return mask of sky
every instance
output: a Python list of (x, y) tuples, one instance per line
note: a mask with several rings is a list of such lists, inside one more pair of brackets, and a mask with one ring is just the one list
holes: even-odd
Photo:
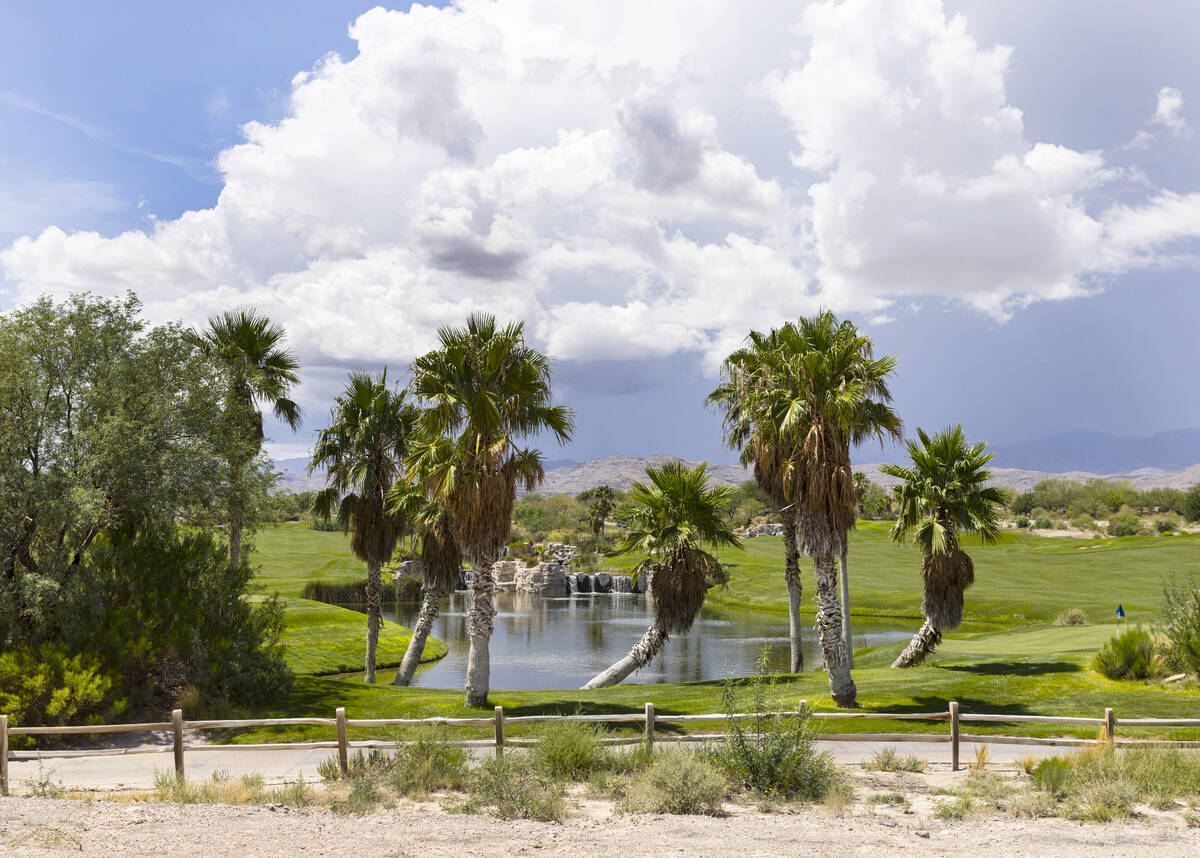
[(1133, 436), (1199, 425), (1200, 213), (1200, 13), (1193, 3), (883, 0), (803, 3), (615, 2), (595, 4), (466, 0), (446, 7), (320, 2), (94, 3), (11, 0), (0, 6), (0, 313), (47, 295), (138, 293), (148, 319), (198, 325), (224, 309), (254, 305), (283, 325), (303, 364), (304, 429), (268, 428), (278, 458), (305, 454), (349, 368), (401, 368), (435, 343), (436, 330), (478, 309), (526, 322), (527, 339), (553, 357), (555, 395), (578, 412), (575, 440), (551, 459), (663, 453), (726, 462), (719, 416), (702, 406), (724, 356), (751, 331), (826, 308), (853, 319), (900, 363), (892, 392), (908, 428), (962, 423), (971, 437), (1007, 444), (1080, 428)]

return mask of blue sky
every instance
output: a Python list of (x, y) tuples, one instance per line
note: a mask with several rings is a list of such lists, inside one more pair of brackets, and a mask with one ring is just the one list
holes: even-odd
[(1197, 263), (1200, 228), (1200, 115), (1200, 14), (1191, 3), (853, 1), (838, 5), (760, 4), (750, 20), (730, 4), (687, 4), (625, 14), (615, 3), (564, 16), (564, 6), (467, 3), (459, 10), (368, 14), (366, 3), (14, 3), (0, 9), (0, 311), (43, 293), (138, 291), (151, 317), (196, 322), (225, 307), (254, 302), (285, 324), (305, 363), (306, 432), (272, 431), (282, 456), (301, 452), (348, 367), (400, 365), (430, 344), (433, 330), (477, 307), (528, 319), (531, 338), (556, 356), (559, 395), (579, 411), (577, 441), (557, 457), (667, 453), (724, 461), (718, 418), (701, 407), (718, 360), (745, 331), (827, 305), (862, 322), (882, 350), (899, 356), (896, 403), (909, 426), (962, 422), (972, 435), (1003, 444), (1081, 427), (1134, 436), (1200, 424)]

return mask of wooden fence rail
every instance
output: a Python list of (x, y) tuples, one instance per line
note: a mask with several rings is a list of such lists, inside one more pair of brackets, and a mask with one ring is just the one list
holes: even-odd
[[(1084, 746), (1105, 743), (1114, 746), (1200, 747), (1200, 741), (1116, 739), (1117, 724), (1132, 727), (1200, 727), (1200, 719), (1177, 719), (1135, 718), (1118, 720), (1111, 707), (1100, 718), (979, 713), (960, 713), (957, 701), (950, 702), (947, 711), (908, 713), (866, 712), (809, 712), (807, 701), (801, 700), (797, 710), (783, 712), (719, 714), (662, 714), (648, 701), (643, 712), (588, 715), (528, 715), (508, 717), (498, 705), (491, 717), (455, 718), (450, 717), (350, 719), (340, 707), (333, 717), (184, 721), (182, 710), (173, 710), (171, 721), (122, 724), (43, 727), (10, 727), (7, 715), (0, 714), (0, 795), (9, 795), (9, 759), (80, 757), (107, 755), (173, 752), (175, 775), (184, 777), (185, 753), (212, 750), (336, 749), (339, 769), (344, 775), (348, 770), (350, 749), (387, 749), (397, 743), (377, 740), (348, 741), (348, 727), (414, 727), (425, 726), (492, 727), (493, 739), (457, 741), (460, 747), (493, 747), (498, 758), (506, 748), (533, 745), (537, 740), (505, 738), (506, 724), (572, 722), (643, 723), (643, 736), (605, 737), (601, 741), (610, 744), (707, 741), (723, 737), (725, 733), (660, 734), (656, 729), (658, 724), (746, 721), (762, 717), (791, 716), (830, 721), (857, 719), (949, 721), (949, 734), (877, 733), (819, 733), (820, 741), (864, 742), (868, 741), (950, 743), (952, 769), (958, 771), (961, 742), (1053, 746)], [(171, 730), (171, 745), (159, 748), (48, 751), (9, 751), (9, 736), (82, 735)], [(184, 743), (184, 735), (188, 730), (231, 729), (268, 726), (327, 726), (336, 728), (336, 741), (220, 745)], [(960, 733), (961, 722), (1060, 724), (1102, 727), (1101, 739), (1023, 737)]]

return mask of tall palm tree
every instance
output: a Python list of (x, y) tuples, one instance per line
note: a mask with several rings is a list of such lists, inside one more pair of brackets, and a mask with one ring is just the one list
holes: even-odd
[(470, 706), (486, 705), (490, 679), (489, 645), (494, 617), (492, 562), (508, 540), (517, 483), (532, 491), (545, 477), (539, 452), (516, 446), (522, 438), (547, 432), (564, 444), (574, 431), (572, 410), (552, 403), (549, 360), (524, 342), (523, 322), (499, 326), (491, 314), (472, 314), (463, 328), (445, 327), (438, 331), (440, 347), (414, 360), (412, 389), (426, 405), (421, 417), (422, 443), (411, 458), (415, 467), (427, 476), (430, 495), (450, 512), (452, 529), (460, 550), (474, 565), (468, 621), (469, 647), (465, 702)]
[(462, 561), (462, 555), (455, 540), (449, 512), (442, 506), (430, 500), (424, 483), (404, 481), (396, 484), (390, 492), (388, 501), (391, 509), (407, 521), (419, 539), (423, 584), (423, 599), (408, 647), (392, 684), (405, 687), (411, 683), (428, 637), (439, 613), (441, 599), (453, 591), (459, 580)]
[[(707, 397), (706, 403), (724, 410), (724, 440), (731, 449), (740, 450), (741, 464), (752, 467), (756, 482), (781, 512), (785, 553), (784, 576), (789, 598), (790, 671), (803, 672), (802, 623), (800, 612), (803, 597), (793, 506), (793, 465), (801, 443), (797, 433), (780, 434), (783, 416), (773, 410), (782, 399), (781, 392), (795, 382), (789, 368), (795, 356), (782, 353), (778, 330), (773, 330), (765, 334), (753, 330), (747, 338), (746, 345), (730, 354), (722, 364), (720, 385)], [(793, 337), (786, 342), (789, 346), (803, 343)]]
[(288, 395), (299, 380), (297, 372), (299, 364), (292, 351), (282, 347), (286, 332), (253, 308), (212, 316), (205, 331), (191, 333), (190, 340), (222, 369), (226, 386), (224, 416), (229, 469), (229, 555), (231, 567), (239, 566), (246, 505), (244, 480), (246, 467), (260, 452), (264, 438), (263, 416), (258, 407), (260, 403), (269, 406), (277, 417), (295, 431), (301, 423), (301, 409)]
[(386, 367), (377, 379), (367, 372), (352, 371), (342, 394), (335, 399), (329, 426), (319, 432), (307, 471), (325, 468), (327, 486), (314, 495), (312, 513), (320, 519), (337, 521), (343, 530), (351, 533), (351, 551), (367, 565), (367, 625), (364, 682), (375, 683), (377, 642), (381, 623), (381, 568), (389, 561), (407, 525), (403, 515), (387, 507), (386, 498), (399, 477), (419, 410), (407, 400), (406, 392), (389, 388)]
[(792, 488), (799, 550), (813, 558), (818, 604), (816, 619), (832, 695), (837, 706), (856, 706), (856, 690), (850, 670), (849, 650), (842, 625), (842, 609), (838, 594), (837, 560), (846, 552), (849, 531), (855, 524), (856, 501), (849, 452), (851, 446), (872, 439), (901, 438), (901, 421), (890, 405), (889, 379), (897, 365), (894, 357), (873, 358), (873, 343), (849, 321), (839, 321), (832, 313), (826, 312), (783, 325), (778, 333), (779, 349), (785, 356), (791, 381), (774, 396), (773, 409), (781, 437), (797, 436), (802, 440), (792, 462)]
[(965, 590), (974, 582), (974, 562), (961, 548), (959, 533), (978, 532), (986, 544), (997, 541), (999, 534), (999, 510), (1005, 502), (1000, 489), (986, 485), (991, 475), (984, 467), (994, 456), (985, 452), (985, 443), (968, 444), (960, 425), (940, 431), (931, 437), (918, 427), (919, 444), (910, 440), (907, 445), (912, 467), (884, 465), (883, 472), (903, 481), (893, 490), (901, 512), (890, 533), (892, 540), (902, 543), (911, 532), (913, 543), (921, 550), (924, 593), (921, 608), (926, 621), (891, 667), (918, 666), (941, 642), (943, 633), (961, 624)]
[(706, 463), (690, 468), (679, 462), (671, 462), (660, 468), (647, 467), (648, 483), (635, 482), (629, 497), (635, 506), (619, 514), (620, 521), (628, 527), (617, 553), (641, 552), (644, 556), (634, 570), (635, 577), (651, 574), (651, 589), (654, 602), (654, 622), (626, 656), (590, 680), (583, 689), (613, 686), (651, 661), (672, 634), (685, 632), (692, 626), (710, 587), (727, 583), (726, 570), (710, 551), (723, 546), (741, 547), (723, 512), (736, 490), (730, 485), (709, 486)]
[(581, 492), (577, 497), (579, 501), (590, 504), (588, 511), (588, 522), (593, 532), (595, 543), (595, 550), (597, 554), (601, 551), (605, 524), (609, 516), (615, 507), (614, 492), (610, 486), (603, 484)]

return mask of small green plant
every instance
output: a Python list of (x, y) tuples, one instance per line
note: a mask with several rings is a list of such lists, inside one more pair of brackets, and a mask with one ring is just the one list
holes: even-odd
[(544, 729), (539, 740), (530, 753), (530, 759), (538, 770), (553, 778), (568, 780), (581, 780), (609, 766), (609, 755), (600, 741), (600, 730), (595, 724), (583, 722), (553, 722)]
[(1150, 634), (1139, 626), (1115, 636), (1105, 644), (1092, 660), (1092, 668), (1108, 678), (1116, 680), (1143, 681), (1151, 677), (1154, 660), (1154, 643)]
[(409, 743), (398, 745), (396, 753), (386, 770), (385, 776), (388, 785), (397, 792), (408, 797), (426, 796), (430, 792), (463, 788), (468, 780), (467, 757), (466, 750), (451, 743), (445, 737), (424, 732)]
[(1190, 828), (1200, 828), (1200, 813), (1191, 810), (1183, 812), (1182, 817), (1186, 825)]
[(319, 776), (326, 782), (330, 782), (339, 780), (341, 776), (338, 760), (336, 756), (322, 761), (318, 763), (317, 770)]
[(39, 758), (38, 763), (38, 776), (28, 784), (31, 794), (37, 797), (57, 799), (63, 797), (64, 791), (61, 782), (55, 782), (53, 778), (54, 770), (45, 768), (43, 763)]
[(314, 802), (313, 792), (302, 776), (297, 781), (274, 790), (267, 794), (268, 803), (300, 808), (311, 806)]
[(1011, 798), (1007, 804), (1007, 809), (1010, 814), (1019, 818), (1047, 818), (1057, 815), (1057, 805), (1053, 797), (1046, 792), (1034, 791), (1019, 794)]
[(701, 754), (673, 747), (659, 755), (652, 766), (634, 775), (629, 784), (625, 797), (618, 802), (617, 809), (622, 812), (660, 814), (701, 814), (714, 815), (720, 812), (728, 784), (721, 771)]
[(962, 796), (949, 800), (939, 800), (934, 802), (933, 809), (934, 816), (938, 819), (948, 821), (964, 819), (972, 809), (973, 805), (972, 799), (968, 796)]
[(914, 755), (910, 755), (901, 757), (894, 746), (885, 746), (875, 751), (870, 760), (861, 763), (862, 767), (868, 770), (892, 772), (902, 771), (907, 772), (923, 772), (927, 766), (927, 761)]
[(734, 682), (727, 677), (722, 690), (723, 702), (727, 717), (726, 740), (711, 752), (712, 761), (723, 769), (730, 779), (761, 795), (774, 794), (781, 798), (820, 801), (842, 776), (829, 754), (817, 751), (807, 719), (799, 714), (773, 715), (767, 711), (768, 694), (775, 680), (768, 673), (769, 648), (764, 647), (760, 654), (754, 675), (749, 679), (751, 719), (743, 720), (732, 717), (739, 709)]
[(1086, 625), (1088, 618), (1086, 612), (1078, 608), (1073, 608), (1059, 614), (1055, 620), (1056, 624), (1062, 626), (1077, 626)]
[(333, 802), (331, 806), (332, 811), (340, 815), (355, 816), (367, 814), (375, 809), (380, 803), (382, 796), (379, 783), (374, 774), (364, 774), (357, 777), (352, 778), (350, 791), (346, 798)]
[(505, 756), (487, 761), (472, 772), (470, 776), (468, 810), (474, 810), (480, 807), (490, 807), (501, 819), (530, 819), (559, 822), (565, 817), (564, 789), (561, 783), (539, 772), (527, 761)]
[(1032, 772), (1035, 784), (1043, 791), (1052, 795), (1057, 795), (1062, 793), (1071, 769), (1071, 762), (1067, 759), (1059, 757), (1050, 757), (1042, 760), (1034, 767)]

